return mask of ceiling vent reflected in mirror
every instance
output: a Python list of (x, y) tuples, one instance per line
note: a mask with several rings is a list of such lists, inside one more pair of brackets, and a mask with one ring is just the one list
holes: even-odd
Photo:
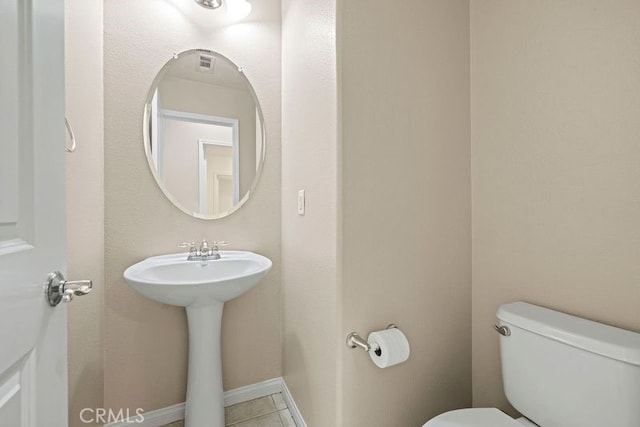
[(222, 4), (222, 0), (195, 0), (197, 4), (208, 9), (214, 9), (219, 8)]

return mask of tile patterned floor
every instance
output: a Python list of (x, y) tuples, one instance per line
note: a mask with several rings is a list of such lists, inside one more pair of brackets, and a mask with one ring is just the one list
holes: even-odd
[[(280, 392), (272, 395), (226, 407), (225, 410), (226, 426), (231, 427), (296, 427), (295, 423)], [(184, 427), (184, 421), (178, 421), (167, 425), (164, 427)]]

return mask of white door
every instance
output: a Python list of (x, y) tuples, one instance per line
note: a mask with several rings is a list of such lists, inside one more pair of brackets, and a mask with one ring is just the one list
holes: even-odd
[(64, 66), (63, 0), (0, 0), (0, 427), (55, 427), (67, 425), (67, 352), (65, 304), (51, 307), (43, 293), (49, 272), (65, 269), (65, 231)]

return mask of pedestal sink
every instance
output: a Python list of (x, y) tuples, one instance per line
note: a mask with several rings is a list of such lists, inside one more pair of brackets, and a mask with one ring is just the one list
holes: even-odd
[(185, 421), (186, 427), (221, 427), (225, 426), (221, 362), (221, 322), (224, 303), (243, 294), (256, 285), (267, 273), (273, 265), (268, 258), (251, 252), (241, 251), (220, 251), (221, 258), (216, 260), (200, 261), (187, 261), (188, 254), (175, 254), (152, 257), (144, 260), (128, 268), (124, 273), (124, 278), (136, 291), (153, 300), (167, 304), (186, 307), (189, 335), (188, 379)]

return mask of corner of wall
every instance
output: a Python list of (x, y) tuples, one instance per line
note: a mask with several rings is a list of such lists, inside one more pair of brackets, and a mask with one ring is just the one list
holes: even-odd
[(92, 279), (94, 285), (91, 294), (68, 306), (69, 410), (69, 423), (71, 427), (85, 425), (78, 417), (82, 408), (98, 408), (104, 405), (104, 344), (103, 340), (104, 298), (104, 194), (103, 55), (103, 4), (101, 0), (67, 0), (65, 4), (66, 96), (66, 115), (74, 129), (78, 142), (77, 151), (67, 154), (67, 277)]

